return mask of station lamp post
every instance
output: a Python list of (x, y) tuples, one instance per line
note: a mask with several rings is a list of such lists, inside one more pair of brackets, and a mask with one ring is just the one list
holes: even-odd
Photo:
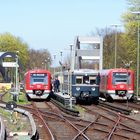
[(47, 60), (46, 58), (44, 61), (45, 70), (46, 70)]
[(49, 65), (50, 61), (50, 58), (48, 57), (49, 58), (45, 59), (43, 63), (45, 67), (45, 71), (46, 69), (50, 70), (50, 63)]
[(114, 58), (115, 57), (114, 62), (114, 66), (116, 69), (117, 65), (117, 28), (122, 25), (117, 24), (113, 24), (110, 26), (115, 27), (115, 54)]
[(16, 100), (15, 98), (16, 102), (18, 100), (19, 88), (19, 84), (18, 71), (18, 66), (19, 68), (18, 61), (18, 55), (19, 51), (15, 52), (17, 53), (16, 56), (15, 60), (16, 58), (16, 69), (15, 82), (16, 86), (15, 84), (16, 87), (15, 96)]
[(70, 107), (72, 110), (72, 73), (71, 69), (72, 61), (72, 57), (73, 45), (71, 43), (70, 48), (70, 69), (68, 70), (69, 74), (69, 87), (70, 101)]
[(60, 54), (61, 58), (61, 82), (60, 80), (61, 84), (61, 93), (62, 91), (62, 75), (63, 77), (62, 73), (62, 69), (63, 65), (62, 60), (62, 56), (63, 52), (61, 50)]
[(139, 90), (139, 62), (140, 64), (139, 59), (140, 59), (139, 56), (139, 51), (140, 53), (139, 49), (140, 41), (139, 43), (140, 38), (139, 31), (140, 33), (139, 27), (140, 15), (140, 11), (134, 11), (136, 12), (132, 12), (130, 13), (134, 14), (138, 16), (138, 23), (137, 36), (137, 80), (136, 93), (136, 94), (138, 100)]
[(51, 66), (50, 60), (51, 62), (50, 57), (48, 57), (47, 60), (47, 66), (48, 70), (51, 70), (50, 64)]
[(126, 93), (127, 101), (127, 107), (128, 109), (128, 104), (129, 96), (128, 92), (129, 86), (129, 70), (130, 66), (133, 61), (129, 61), (129, 63), (127, 63), (123, 61), (122, 61), (124, 65), (127, 70), (127, 87), (126, 85), (127, 89), (126, 87), (127, 91)]
[[(56, 55), (52, 55), (54, 56), (54, 62), (56, 58)], [(55, 65), (54, 67), (54, 77), (55, 75)]]
[(72, 74), (71, 70), (72, 62), (72, 56), (73, 46), (74, 45), (70, 44), (70, 66), (69, 73), (70, 79), (69, 77), (70, 81), (69, 80), (70, 87), (69, 92), (71, 93), (69, 93), (72, 98), (72, 88), (71, 90), (72, 82)]
[(42, 62), (42, 69), (44, 69), (44, 62)]
[(72, 54), (73, 46), (74, 45), (70, 44), (70, 67), (71, 69), (71, 64)]

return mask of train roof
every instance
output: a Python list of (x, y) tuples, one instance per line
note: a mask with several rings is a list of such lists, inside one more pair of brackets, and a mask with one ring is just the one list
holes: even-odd
[(85, 72), (90, 72), (88, 73), (95, 72), (96, 73), (97, 72), (98, 74), (99, 70), (87, 69), (77, 69), (73, 71), (74, 73)]
[[(95, 75), (99, 74), (100, 71), (99, 70), (87, 69), (74, 69), (76, 70), (72, 71), (72, 75), (87, 75), (85, 74)], [(55, 76), (61, 75), (61, 72), (57, 72), (56, 71)], [(68, 75), (68, 69), (67, 71), (63, 71), (63, 74)]]
[(125, 72), (130, 71), (128, 72), (133, 72), (133, 71), (129, 69), (119, 68), (114, 69), (116, 68), (112, 69), (104, 69), (99, 72), (102, 74), (106, 73), (107, 74), (113, 72)]
[(99, 73), (99, 70), (87, 69), (74, 69), (76, 70), (72, 71), (73, 75), (80, 74), (91, 74), (95, 75)]
[(30, 73), (49, 73), (50, 75), (50, 71), (43, 69), (36, 69), (32, 70), (28, 70), (25, 74)]

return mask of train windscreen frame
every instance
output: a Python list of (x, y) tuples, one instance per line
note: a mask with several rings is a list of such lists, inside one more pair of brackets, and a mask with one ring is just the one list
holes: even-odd
[(76, 76), (76, 84), (88, 84), (92, 85), (96, 83), (96, 76), (84, 75), (82, 76)]
[(30, 84), (37, 84), (37, 83), (41, 84), (42, 83), (47, 85), (48, 83), (48, 75), (45, 73), (31, 73), (30, 76)]
[(113, 72), (112, 77), (112, 84), (121, 83), (126, 83), (131, 84), (130, 72), (126, 73), (128, 72)]

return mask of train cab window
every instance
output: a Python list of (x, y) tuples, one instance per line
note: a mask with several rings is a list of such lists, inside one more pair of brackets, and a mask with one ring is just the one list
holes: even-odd
[(44, 82), (44, 79), (33, 79), (33, 82), (39, 82), (37, 83), (42, 82), (40, 83)]
[(121, 83), (127, 83), (127, 81), (130, 85), (131, 82), (130, 73), (126, 74), (128, 73), (122, 73), (114, 72), (113, 75), (112, 83), (114, 84)]
[(48, 83), (48, 78), (47, 74), (31, 74), (30, 81), (31, 84), (37, 83), (41, 83), (46, 84)]
[(85, 76), (87, 75), (83, 76), (83, 83), (85, 84), (89, 84), (90, 83), (89, 78), (89, 76)]
[(76, 84), (82, 84), (83, 79), (82, 76), (76, 76)]
[(95, 84), (96, 82), (96, 77), (90, 76), (92, 77), (89, 77), (90, 84)]

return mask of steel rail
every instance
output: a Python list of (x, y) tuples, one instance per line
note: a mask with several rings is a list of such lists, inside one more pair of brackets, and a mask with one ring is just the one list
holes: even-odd
[[(105, 111), (109, 111), (115, 115), (117, 115), (117, 113), (107, 108), (103, 107), (100, 106), (100, 108), (104, 109)], [(135, 129), (126, 125), (127, 124), (123, 124), (121, 121), (120, 123), (121, 125), (133, 131), (135, 131)], [(101, 114), (99, 114), (108, 119), (109, 119), (114, 122), (114, 120), (108, 117)], [(123, 114), (119, 114), (122, 116), (123, 116)], [(126, 117), (127, 119), (127, 116), (125, 116)], [(130, 117), (128, 117), (128, 118), (129, 118)]]
[(72, 122), (67, 119), (65, 119), (67, 118), (62, 115), (63, 114), (59, 114), (59, 118), (60, 117), (70, 124), (73, 128), (79, 132), (85, 139), (90, 140), (83, 132), (80, 132), (82, 131), (78, 129)]
[[(130, 137), (129, 136), (125, 136), (120, 134), (114, 133), (114, 135), (125, 138), (129, 139)], [(108, 135), (109, 131), (103, 130), (96, 128), (93, 129), (95, 130), (106, 133), (107, 133)]]
[[(84, 131), (86, 131), (91, 125), (95, 124), (96, 120), (97, 122), (99, 118), (99, 114), (93, 122), (92, 122), (81, 131), (71, 140), (76, 140), (80, 135), (84, 133)], [(89, 140), (88, 138), (87, 140)]]
[(130, 111), (132, 110), (124, 108), (113, 105), (109, 103), (107, 103), (100, 101), (99, 106), (107, 107), (108, 108), (115, 111), (119, 112), (123, 114), (128, 115), (132, 112)]
[[(138, 134), (139, 136), (140, 134), (140, 132), (136, 131), (137, 130), (127, 125), (122, 123), (123, 122), (119, 122), (120, 125), (124, 127), (127, 127), (125, 128), (121, 128), (121, 130), (123, 130)], [(133, 120), (131, 121), (136, 121), (136, 120), (129, 117), (125, 115), (119, 113), (119, 115), (122, 117), (120, 118), (125, 117), (128, 119)], [(97, 114), (99, 114), (103, 117), (107, 119), (109, 119), (109, 120), (114, 122), (114, 120), (110, 118), (99, 113)], [(104, 110), (109, 111), (113, 113), (115, 113), (113, 114), (118, 116), (118, 113), (116, 113), (113, 111), (106, 108), (103, 108)], [(115, 133), (113, 134), (121, 137), (128, 138), (130, 137), (119, 134)], [(88, 112), (89, 110), (92, 115), (94, 112), (94, 114), (96, 113), (87, 108), (82, 106), (84, 108), (85, 108)], [(140, 122), (139, 120), (138, 122)]]
[(45, 121), (39, 111), (35, 105), (34, 103), (33, 106), (34, 106), (36, 111), (38, 114), (38, 115), (42, 121), (45, 127), (45, 129), (46, 127), (51, 137), (51, 140), (55, 140), (55, 139), (50, 129)]
[[(45, 115), (46, 116), (43, 111), (42, 111), (36, 107), (34, 103), (31, 103), (32, 106), (35, 106), (33, 107), (32, 107), (21, 105), (16, 105), (19, 106), (22, 108), (25, 108), (29, 110), (36, 116), (40, 118), (44, 125), (47, 129), (50, 135), (52, 140), (56, 140), (55, 139), (51, 131), (43, 118), (42, 115), (44, 116)], [(81, 131), (71, 122), (63, 116), (63, 115), (50, 112), (47, 111), (46, 113), (48, 113), (52, 115), (53, 113), (53, 115), (61, 117), (63, 119), (69, 123), (73, 128), (79, 132)], [(82, 133), (81, 135), (88, 140), (90, 139), (86, 136), (86, 135)], [(4, 102), (5, 104), (7, 103), (5, 102)], [(36, 110), (37, 114), (35, 112)]]
[[(134, 129), (120, 122), (121, 125), (127, 128), (121, 128), (122, 130), (129, 131), (135, 133), (140, 134), (139, 132), (138, 132)], [(109, 119), (109, 120), (114, 122), (114, 120), (101, 114), (100, 113), (101, 116), (107, 119)], [(126, 136), (120, 135), (118, 134), (114, 134), (122, 137), (129, 138)], [(58, 114), (48, 112), (48, 113), (53, 114), (54, 114), (60, 117)], [(110, 111), (116, 115), (118, 113), (116, 113), (112, 111)], [(108, 109), (104, 108), (104, 109), (108, 111)], [(98, 122), (95, 122), (95, 124), (98, 124)], [(125, 115), (121, 114), (119, 114), (123, 116)], [(127, 117), (126, 115), (125, 117)], [(91, 111), (91, 110), (90, 109), (90, 111)], [(63, 116), (63, 118), (64, 118), (64, 117)], [(98, 131), (99, 131), (99, 130), (98, 129)]]
[[(127, 128), (120, 128), (123, 130), (133, 132), (135, 133), (140, 134), (139, 132), (136, 132), (136, 130), (132, 128), (131, 128), (128, 126), (120, 122), (121, 125)], [(60, 115), (52, 112), (46, 111), (45, 112), (51, 115), (54, 115), (60, 117)], [(120, 137), (129, 138), (128, 136), (124, 136), (120, 134), (115, 133), (113, 134)], [(107, 119), (109, 119), (109, 120), (114, 122), (114, 120), (105, 116), (101, 114), (99, 114)], [(42, 115), (44, 115), (44, 112), (45, 111), (39, 110), (41, 113), (42, 111)], [(53, 119), (56, 117), (47, 116), (45, 115), (47, 117), (51, 117)], [(118, 113), (116, 113), (112, 111), (110, 111), (116, 115)], [(119, 115), (123, 116), (127, 117), (128, 116), (126, 116), (122, 114)], [(28, 107), (29, 109), (33, 109), (34, 108)], [(97, 122), (95, 122), (95, 124), (100, 124)], [(108, 111), (108, 109), (104, 108), (104, 109)], [(97, 129), (98, 131), (102, 131), (99, 129)], [(106, 130), (105, 133), (108, 133)], [(129, 118), (127, 119), (132, 119), (130, 118), (128, 117)], [(27, 107), (26, 105), (25, 109)], [(77, 128), (76, 130), (78, 131)], [(84, 127), (83, 125), (82, 127)], [(90, 111), (91, 113), (91, 110)], [(95, 129), (96, 130), (96, 127)]]
[[(64, 118), (69, 124), (79, 132), (81, 132), (73, 123), (68, 120), (69, 119)], [(83, 133), (81, 133), (82, 136), (88, 140), (90, 139)]]
[[(113, 122), (114, 122), (114, 120), (99, 113), (98, 113), (101, 117), (105, 118)], [(108, 135), (109, 131), (101, 130), (103, 129), (94, 128), (94, 130), (95, 130), (106, 133), (107, 133)], [(128, 138), (130, 137), (126, 136), (120, 134), (114, 133), (114, 135), (125, 138), (130, 139)], [(95, 122), (95, 124), (104, 125), (104, 126), (108, 126), (109, 125), (98, 122)], [(134, 132), (134, 130), (130, 129), (121, 128), (127, 131), (130, 131)], [(90, 113), (92, 113), (94, 112), (90, 112), (92, 111), (90, 110), (89, 109)], [(84, 107), (86, 110), (88, 109)], [(116, 114), (116, 113), (115, 112), (115, 114)], [(126, 125), (126, 127), (127, 127), (127, 126)]]
[[(103, 107), (99, 107), (101, 108), (105, 110), (105, 111), (109, 111), (115, 115), (116, 116), (118, 114), (113, 111), (109, 109)], [(109, 119), (109, 120), (114, 122), (114, 120), (106, 116), (101, 114), (102, 113), (98, 113), (98, 114), (107, 119)], [(127, 124), (120, 123), (121, 125), (131, 130), (136, 130), (132, 128), (126, 125)], [(95, 114), (94, 112), (83, 106), (82, 107), (84, 108), (88, 111), (90, 111), (90, 113), (94, 113)]]
[(111, 140), (111, 138), (116, 129), (116, 128), (118, 125), (121, 119), (120, 115), (118, 113), (118, 119), (116, 123), (111, 131), (108, 135), (108, 136), (107, 140)]

